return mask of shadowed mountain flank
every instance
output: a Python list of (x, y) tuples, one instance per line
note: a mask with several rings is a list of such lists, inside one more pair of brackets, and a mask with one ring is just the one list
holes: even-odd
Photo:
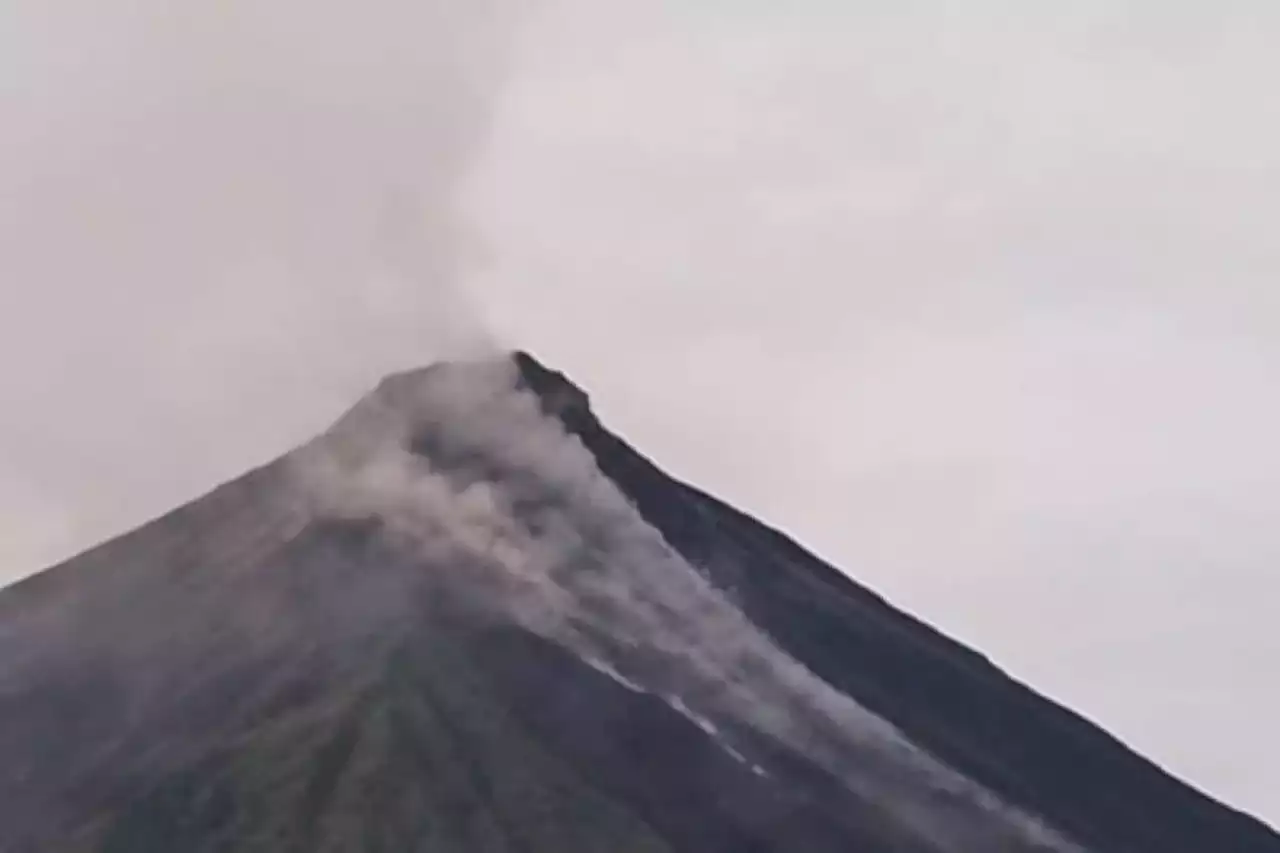
[(439, 365), (389, 377), (324, 434), (294, 452), (162, 518), (0, 593), (0, 852), (168, 853), (172, 851), (625, 853), (942, 852), (1280, 853), (1280, 836), (1183, 784), (1086, 721), (1015, 682), (984, 658), (892, 606), (781, 534), (663, 472), (600, 424), (584, 391), (525, 352), (483, 361)]

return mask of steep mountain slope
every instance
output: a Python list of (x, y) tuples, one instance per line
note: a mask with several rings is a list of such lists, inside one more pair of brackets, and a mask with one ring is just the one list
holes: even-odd
[(1039, 851), (1280, 853), (1280, 837), (1164, 774), (1095, 727), (1010, 680), (986, 660), (893, 608), (782, 536), (660, 471), (600, 425), (581, 390), (523, 353), (490, 362), (439, 366), (390, 378), (316, 442), (136, 531), (0, 593), (0, 852), (165, 853), (172, 851), (443, 851), (712, 853), (716, 851)]

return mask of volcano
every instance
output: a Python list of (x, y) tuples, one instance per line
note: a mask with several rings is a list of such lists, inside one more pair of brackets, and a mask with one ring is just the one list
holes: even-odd
[(662, 471), (597, 421), (586, 392), (524, 352), (485, 360), (443, 364), (390, 377), (316, 440), (154, 522), (0, 592), (0, 850), (4, 853), (642, 853), (1022, 853), (1280, 853), (1280, 835), (1175, 779), (1092, 724), (1019, 684), (983, 657), (895, 608), (781, 534)]

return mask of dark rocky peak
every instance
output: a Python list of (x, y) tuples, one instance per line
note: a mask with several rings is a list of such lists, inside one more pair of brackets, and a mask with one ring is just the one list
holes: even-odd
[(547, 368), (528, 352), (522, 350), (515, 352), (510, 356), (518, 371), (518, 386), (528, 389), (538, 396), (546, 413), (561, 420), (570, 430), (576, 431), (596, 422), (591, 408), (589, 395), (560, 372)]

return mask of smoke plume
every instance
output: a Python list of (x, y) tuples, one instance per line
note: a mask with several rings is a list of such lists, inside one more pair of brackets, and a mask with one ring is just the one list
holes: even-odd
[[(28, 358), (0, 363), (0, 387), (7, 409), (26, 413), (11, 430), (0, 427), (0, 478), (14, 495), (31, 494), (62, 512), (56, 520), (0, 532), (0, 541), (20, 542), (24, 529), (62, 529), (77, 546), (138, 522), (294, 445), (380, 376), (402, 367), (493, 348), (478, 309), (466, 298), (465, 275), (481, 244), (458, 207), (460, 193), (498, 100), (521, 22), (532, 5), (514, 0), (238, 0), (177, 6), (164, 0), (104, 4), (93, 0), (18, 0), (0, 9), (0, 127), (0, 338)], [(0, 581), (56, 556), (33, 544), (30, 564), (0, 567)], [(136, 483), (122, 501), (99, 491)], [(22, 547), (10, 545), (0, 554), (25, 564)], [(38, 420), (39, 433), (19, 429)]]

